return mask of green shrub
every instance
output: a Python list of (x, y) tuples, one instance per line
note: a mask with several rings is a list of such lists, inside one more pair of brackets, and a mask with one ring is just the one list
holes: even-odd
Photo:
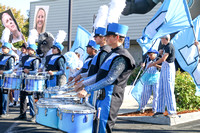
[[(140, 70), (141, 67), (139, 66), (135, 68), (130, 76), (128, 80), (127, 85), (132, 85), (132, 84), (134, 81), (137, 75)], [(143, 71), (141, 71), (140, 75), (141, 75)], [(139, 78), (139, 77), (138, 76), (138, 78)]]
[[(190, 110), (196, 110), (200, 108), (200, 97), (196, 96), (195, 97), (196, 87), (192, 78), (189, 73), (185, 72), (180, 72), (180, 70), (179, 69), (176, 73), (175, 86), (175, 91), (174, 91), (176, 99), (177, 111)], [(132, 85), (140, 69), (140, 67), (136, 67), (133, 72), (129, 78), (128, 83), (128, 85)]]
[(196, 96), (195, 97), (196, 87), (194, 83), (192, 78), (189, 73), (185, 72), (182, 73), (179, 71), (176, 72), (175, 89), (175, 94), (177, 107), (177, 111), (188, 110), (194, 110), (199, 109), (200, 105), (200, 97)]

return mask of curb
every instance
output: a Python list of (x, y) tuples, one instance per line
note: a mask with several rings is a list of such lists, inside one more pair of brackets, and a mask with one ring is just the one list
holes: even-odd
[(131, 116), (118, 116), (118, 119), (122, 120), (126, 120), (140, 122), (155, 124), (164, 125), (169, 125), (171, 126), (180, 124), (189, 122), (197, 120), (200, 120), (200, 112), (192, 112), (194, 113), (189, 113), (177, 115), (175, 118), (171, 118), (166, 116), (162, 116), (155, 118), (151, 116), (139, 116), (135, 117)]

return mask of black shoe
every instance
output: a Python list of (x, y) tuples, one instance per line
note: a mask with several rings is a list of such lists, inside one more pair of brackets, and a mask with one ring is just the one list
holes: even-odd
[(157, 112), (152, 116), (155, 118), (162, 116), (163, 116), (165, 115), (161, 112)]
[(13, 119), (16, 120), (27, 120), (27, 117), (23, 115), (21, 115), (15, 118)]
[(13, 105), (16, 106), (17, 104), (17, 102), (15, 100)]

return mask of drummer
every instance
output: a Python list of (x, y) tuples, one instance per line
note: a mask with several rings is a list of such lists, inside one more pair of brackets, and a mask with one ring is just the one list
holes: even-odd
[[(27, 55), (27, 44), (25, 43), (23, 43), (21, 47), (20, 45), (21, 49), (21, 51), (17, 50), (17, 52), (19, 56), (19, 62), (18, 63), (22, 60), (22, 57)], [(18, 104), (19, 95), (20, 91), (19, 90), (15, 90), (14, 93), (14, 100), (15, 98), (14, 102), (14, 106), (18, 106), (17, 102)], [(20, 64), (16, 64), (18, 65)]]
[[(79, 82), (78, 85), (75, 86), (75, 89), (81, 88), (92, 84), (95, 83), (96, 79), (94, 75), (97, 73), (101, 65), (101, 64), (106, 56), (111, 50), (111, 47), (106, 44), (106, 37), (105, 39), (106, 32), (106, 28), (101, 27), (97, 27), (95, 30), (95, 33), (94, 38), (97, 44), (100, 45), (100, 49), (97, 54), (96, 54), (92, 60), (91, 65), (89, 69), (88, 73), (84, 74), (80, 74), (82, 78), (83, 77), (88, 77), (88, 79), (83, 81), (84, 82)], [(96, 91), (93, 97), (93, 93), (91, 93), (90, 100), (89, 100), (92, 105), (95, 105), (97, 92)]]
[[(45, 68), (42, 68), (50, 75), (50, 79), (47, 80), (46, 85), (48, 87), (62, 86), (66, 84), (66, 79), (65, 70), (66, 66), (65, 63), (65, 59), (63, 55), (61, 55), (61, 53), (64, 48), (64, 47), (61, 43), (57, 42), (56, 42), (53, 44), (52, 51), (53, 54), (52, 54), (46, 57), (45, 66), (44, 64)], [(41, 69), (40, 71), (42, 71)]]
[[(13, 56), (9, 54), (8, 54), (11, 49), (12, 45), (8, 42), (3, 42), (2, 46), (2, 50), (3, 54), (1, 55), (0, 56), (0, 75), (9, 74), (11, 74), (13, 72), (14, 68), (14, 64), (15, 60), (14, 56)], [(7, 109), (7, 104), (8, 90), (3, 90), (5, 89), (1, 88), (0, 95), (0, 116), (3, 117), (7, 117), (6, 111)], [(0, 85), (2, 86), (3, 80), (1, 79)]]
[[(124, 94), (124, 89), (127, 83), (127, 81), (131, 73), (135, 66), (135, 62), (133, 58), (129, 52), (125, 49), (124, 49), (122, 45), (124, 41), (126, 34), (128, 30), (128, 26), (123, 25), (115, 23), (110, 23), (108, 26), (107, 30), (106, 39), (107, 44), (112, 47), (112, 51), (106, 56), (96, 76), (96, 83), (93, 84), (86, 87), (78, 93), (79, 98), (80, 97), (86, 97), (88, 92), (89, 93), (97, 90), (101, 90), (101, 93), (97, 101), (97, 108), (101, 108), (101, 111), (99, 127), (99, 132), (112, 132), (112, 129), (115, 123), (117, 117), (118, 111), (122, 103)], [(95, 125), (94, 128), (96, 127)]]
[[(22, 57), (22, 59), (19, 64), (19, 67), (22, 67), (25, 74), (35, 75), (37, 74), (40, 62), (41, 62), (39, 58), (36, 56), (35, 55), (37, 47), (37, 45), (35, 44), (29, 44), (27, 48), (28, 54), (28, 55)], [(35, 116), (34, 105), (33, 96), (32, 98), (33, 92), (29, 93), (24, 90), (21, 90), (20, 93), (20, 116), (17, 117), (16, 120), (25, 120), (28, 118), (26, 117), (27, 103), (26, 96), (28, 95), (30, 109), (31, 121), (35, 121)], [(24, 81), (22, 87), (23, 89), (25, 86)]]
[(85, 47), (87, 47), (87, 52), (89, 55), (85, 60), (85, 61), (82, 68), (78, 71), (69, 77), (68, 82), (70, 82), (75, 78), (76, 78), (75, 82), (76, 81), (80, 80), (81, 75), (79, 74), (87, 73), (90, 67), (90, 65), (94, 56), (96, 55), (98, 50), (99, 50), (99, 45), (97, 45), (95, 41), (91, 40), (87, 43), (89, 44)]

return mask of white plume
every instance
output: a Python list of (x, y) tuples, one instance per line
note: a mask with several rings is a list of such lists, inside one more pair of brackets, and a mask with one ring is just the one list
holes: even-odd
[(110, 0), (112, 1), (108, 4), (110, 5), (109, 8), (107, 22), (107, 24), (112, 23), (118, 23), (118, 22), (120, 18), (120, 16), (122, 12), (126, 5), (126, 0)]
[(28, 40), (28, 44), (35, 44), (35, 42), (38, 38), (38, 33), (36, 29), (32, 29), (31, 31), (30, 29)]
[(94, 40), (95, 42), (94, 37), (95, 33), (93, 32), (92, 32), (89, 38), (89, 40)]
[(7, 28), (6, 27), (3, 31), (2, 35), (1, 40), (2, 43), (9, 42), (10, 32), (11, 31)]
[(57, 42), (61, 44), (62, 44), (64, 40), (66, 37), (67, 33), (63, 30), (59, 30), (59, 31), (56, 37), (55, 42)]
[(108, 14), (108, 6), (107, 5), (103, 5), (102, 7), (101, 5), (98, 11), (98, 13), (93, 26), (94, 26), (95, 30), (96, 28), (97, 27), (101, 27), (106, 28), (107, 26), (106, 22)]

